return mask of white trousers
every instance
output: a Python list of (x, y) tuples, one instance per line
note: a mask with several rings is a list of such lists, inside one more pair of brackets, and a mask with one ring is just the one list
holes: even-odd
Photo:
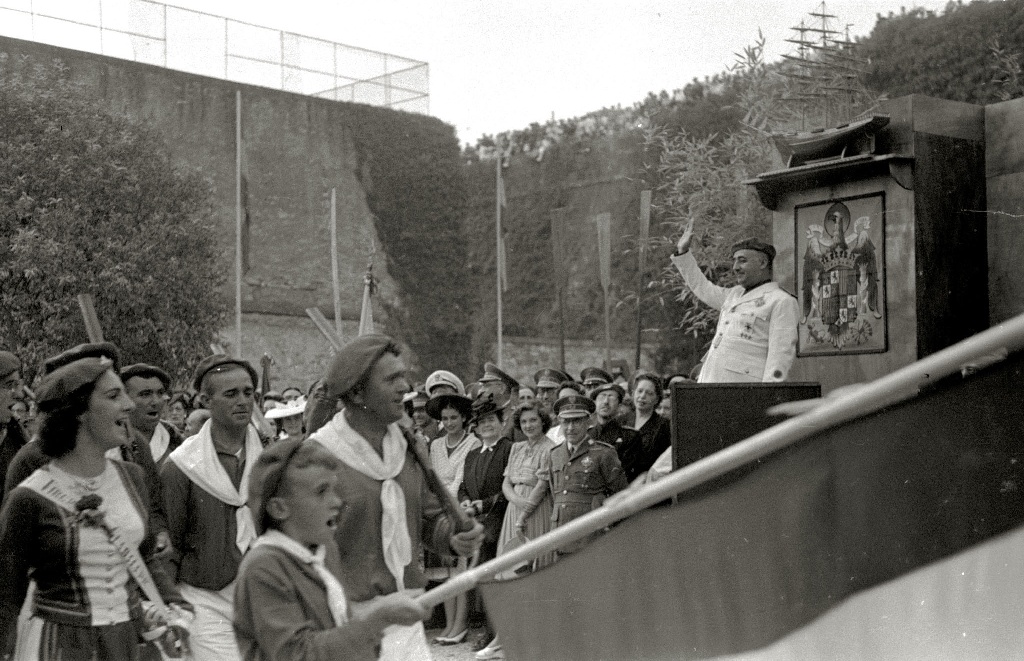
[(190, 634), (189, 640), (194, 661), (240, 661), (240, 654), (233, 627), (234, 610), (233, 605), (235, 581), (219, 591), (206, 590), (183, 583), (178, 584), (183, 597), (195, 607), (195, 618), (189, 626)]

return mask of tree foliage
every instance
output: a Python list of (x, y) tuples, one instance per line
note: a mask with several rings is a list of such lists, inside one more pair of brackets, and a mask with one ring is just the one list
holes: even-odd
[(0, 56), (0, 169), (8, 175), (0, 179), (0, 340), (17, 351), (30, 367), (45, 357), (87, 339), (75, 296), (80, 293), (91, 293), (107, 339), (120, 345), (126, 361), (150, 361), (183, 378), (198, 359), (209, 353), (209, 345), (223, 322), (225, 307), (219, 289), (223, 282), (212, 226), (209, 185), (199, 175), (172, 165), (165, 145), (155, 132), (124, 117), (110, 113), (81, 86), (70, 82), (62, 63), (42, 64)]

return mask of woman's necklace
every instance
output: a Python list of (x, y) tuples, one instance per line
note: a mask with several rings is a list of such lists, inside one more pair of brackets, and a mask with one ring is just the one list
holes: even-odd
[(465, 431), (464, 430), (460, 432), (460, 436), (455, 440), (454, 445), (452, 442), (453, 434), (448, 434), (446, 438), (446, 445), (449, 450), (453, 450), (457, 448), (462, 442), (466, 437)]

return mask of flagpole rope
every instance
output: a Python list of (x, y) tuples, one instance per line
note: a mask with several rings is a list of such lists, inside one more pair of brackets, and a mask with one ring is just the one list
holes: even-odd
[(509, 552), (463, 573), (418, 597), (419, 603), (430, 608), (522, 563), (556, 550), (664, 500), (708, 482), (733, 470), (837, 425), (875, 412), (916, 395), (920, 388), (947, 376), (958, 373), (965, 364), (1003, 349), (1011, 353), (1024, 347), (1024, 313), (856, 389), (852, 389), (841, 398), (821, 400), (821, 404), (807, 412), (784, 421), (747, 439), (673, 472), (659, 481), (627, 492), (619, 499), (553, 530)]

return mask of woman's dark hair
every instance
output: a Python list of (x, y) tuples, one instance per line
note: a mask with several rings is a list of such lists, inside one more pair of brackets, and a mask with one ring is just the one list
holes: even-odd
[(654, 374), (649, 372), (639, 372), (632, 378), (631, 392), (635, 392), (637, 386), (640, 381), (646, 380), (653, 385), (657, 396), (654, 406), (656, 409), (663, 397), (663, 393), (665, 389), (664, 384), (661, 378)]
[(53, 458), (63, 457), (75, 449), (80, 423), (79, 417), (88, 410), (90, 398), (96, 387), (97, 380), (83, 385), (61, 399), (43, 403), (38, 407), (42, 418), (39, 428), (39, 440), (41, 452)]
[(514, 428), (521, 430), (521, 418), (523, 413), (529, 411), (535, 411), (540, 419), (543, 433), (547, 433), (551, 427), (551, 418), (545, 411), (535, 404), (528, 404), (519, 408), (514, 415)]

